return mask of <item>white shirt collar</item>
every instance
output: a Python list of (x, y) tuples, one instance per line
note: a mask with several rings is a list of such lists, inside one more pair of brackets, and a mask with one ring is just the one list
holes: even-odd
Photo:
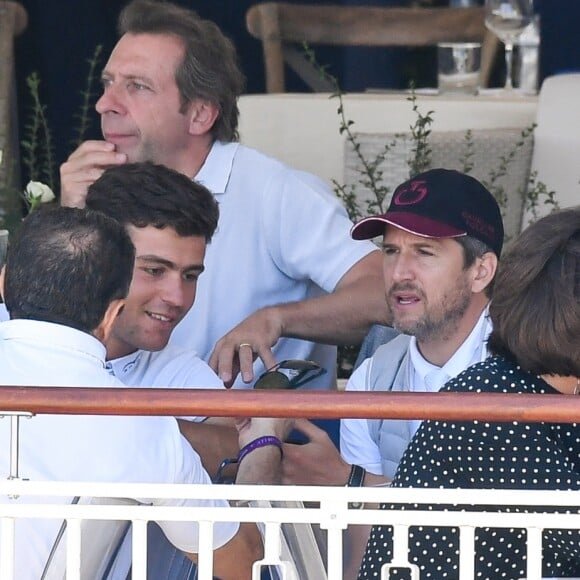
[(105, 361), (106, 351), (105, 347), (100, 341), (90, 334), (59, 324), (41, 321), (21, 319), (4, 321), (0, 323), (0, 340), (24, 340), (29, 342), (48, 343), (53, 347), (76, 352), (80, 355), (84, 355), (96, 360), (101, 367), (105, 368)]
[(196, 175), (194, 179), (207, 188), (214, 194), (221, 194), (225, 193), (230, 177), (236, 152), (239, 146), (238, 142), (227, 143), (215, 141), (203, 165)]
[(443, 367), (438, 367), (432, 364), (422, 356), (417, 346), (416, 338), (412, 337), (409, 348), (411, 364), (414, 371), (414, 376), (411, 383), (415, 390), (423, 390), (426, 386), (428, 391), (437, 391), (451, 378), (456, 376), (471, 365), (484, 360), (487, 356), (487, 340), (492, 328), (489, 316), (488, 307), (486, 307), (479, 318), (469, 335)]
[(114, 375), (121, 379), (128, 372), (138, 364), (143, 354), (143, 350), (140, 349), (136, 351), (118, 358), (107, 361), (106, 366), (108, 370), (112, 371)]

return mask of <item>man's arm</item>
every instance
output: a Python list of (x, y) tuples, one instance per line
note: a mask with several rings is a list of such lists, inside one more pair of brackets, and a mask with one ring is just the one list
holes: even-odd
[[(252, 450), (239, 464), (235, 483), (241, 484), (280, 484), (282, 477), (282, 449), (274, 445), (269, 445)], [(240, 420), (236, 424), (239, 434), (239, 443), (240, 449), (258, 438), (272, 435), (281, 441), (286, 439), (294, 424), (294, 419), (255, 418)]]
[(62, 206), (84, 207), (88, 187), (101, 176), (107, 167), (122, 164), (127, 161), (127, 156), (123, 153), (116, 153), (114, 144), (104, 141), (94, 141), (83, 142), (60, 167), (61, 191), (60, 201)]
[[(282, 480), (283, 484), (304, 485), (327, 485), (344, 486), (348, 480), (352, 466), (343, 459), (326, 433), (305, 419), (296, 419), (294, 427), (306, 435), (310, 441), (303, 445), (285, 444), (282, 468)], [(343, 538), (344, 568), (344, 580), (355, 580), (366, 548), (371, 526), (359, 525), (349, 527), (346, 531)], [(380, 486), (389, 484), (387, 478), (381, 475), (376, 475), (367, 471), (364, 478), (363, 486)], [(365, 508), (378, 508), (376, 504), (365, 504)]]
[(207, 472), (212, 476), (216, 474), (222, 460), (226, 458), (236, 457), (239, 451), (238, 433), (235, 427), (235, 420), (231, 418), (221, 418), (211, 417), (203, 422), (195, 422), (182, 419), (177, 419), (180, 431), (200, 457), (203, 465)]
[(243, 321), (218, 341), (210, 358), (209, 363), (226, 385), (231, 385), (239, 368), (246, 383), (253, 380), (252, 362), (255, 354), (262, 359), (266, 368), (273, 366), (276, 362), (271, 349), (280, 337), (298, 338), (328, 344), (353, 344), (361, 341), (372, 323), (388, 323), (382, 275), (382, 254), (377, 250), (362, 258), (345, 273), (332, 293), (307, 300), (262, 308)]
[[(256, 525), (248, 523), (242, 523), (236, 535), (225, 545), (214, 551), (214, 575), (224, 580), (249, 580), (252, 576), (252, 564), (263, 557), (263, 546), (260, 533)], [(275, 484), (280, 482), (281, 476), (281, 453), (279, 448), (273, 445), (269, 445), (254, 450), (247, 454), (239, 466), (236, 483), (245, 484)], [(243, 420), (236, 423), (239, 447), (241, 448), (259, 437), (272, 435), (281, 440), (285, 439), (291, 427), (292, 421), (277, 419), (260, 418)], [(191, 560), (197, 561), (197, 554), (186, 554)]]

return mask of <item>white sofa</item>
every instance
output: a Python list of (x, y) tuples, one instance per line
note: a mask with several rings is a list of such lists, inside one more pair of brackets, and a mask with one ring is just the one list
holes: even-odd
[[(330, 182), (335, 180), (341, 183), (344, 179), (344, 135), (339, 135), (340, 119), (337, 111), (338, 99), (322, 93), (304, 94), (245, 95), (239, 99), (241, 142), (267, 153), (295, 167), (309, 171)], [(473, 97), (441, 97), (431, 94), (418, 94), (417, 101), (419, 108), (423, 114), (433, 110), (433, 131), (455, 131), (471, 129), (522, 128), (530, 126), (536, 118), (537, 97), (498, 98), (496, 94)], [(345, 116), (354, 122), (353, 130), (358, 133), (391, 133), (407, 131), (416, 118), (407, 94), (395, 93), (366, 93), (344, 95)]]

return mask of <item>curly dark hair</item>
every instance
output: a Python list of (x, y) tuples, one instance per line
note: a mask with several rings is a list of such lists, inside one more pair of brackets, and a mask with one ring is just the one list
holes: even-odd
[(181, 236), (202, 236), (209, 243), (217, 227), (219, 212), (217, 202), (207, 188), (178, 172), (161, 165), (150, 162), (139, 162), (111, 167), (89, 187), (86, 202), (88, 208), (99, 211), (125, 225), (129, 224), (139, 227), (153, 226), (159, 228), (171, 227)]

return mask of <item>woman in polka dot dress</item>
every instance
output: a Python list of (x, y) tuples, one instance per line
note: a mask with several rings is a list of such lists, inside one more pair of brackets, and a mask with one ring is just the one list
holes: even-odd
[[(490, 311), (494, 329), (488, 341), (493, 357), (471, 367), (445, 385), (441, 391), (580, 395), (580, 205), (551, 215), (528, 227), (513, 244), (500, 267)], [(548, 424), (424, 421), (405, 453), (393, 482), (393, 487), (432, 487), (491, 489), (531, 489), (580, 490), (580, 428), (578, 424)], [(526, 555), (525, 530), (476, 529), (475, 578), (492, 580), (504, 579), (515, 580), (526, 577)], [(409, 531), (409, 561), (419, 566), (422, 580), (459, 580), (459, 545), (457, 529), (414, 527)], [(543, 536), (543, 576), (548, 577), (580, 577), (580, 531), (545, 530)], [(380, 578), (380, 567), (392, 559), (391, 527), (374, 526), (359, 573), (359, 579)], [(409, 578), (409, 571), (394, 570), (391, 578)], [(404, 506), (382, 505), (382, 509), (400, 509)], [(414, 505), (405, 509), (420, 509), (426, 506)], [(570, 510), (580, 511), (577, 505)]]

